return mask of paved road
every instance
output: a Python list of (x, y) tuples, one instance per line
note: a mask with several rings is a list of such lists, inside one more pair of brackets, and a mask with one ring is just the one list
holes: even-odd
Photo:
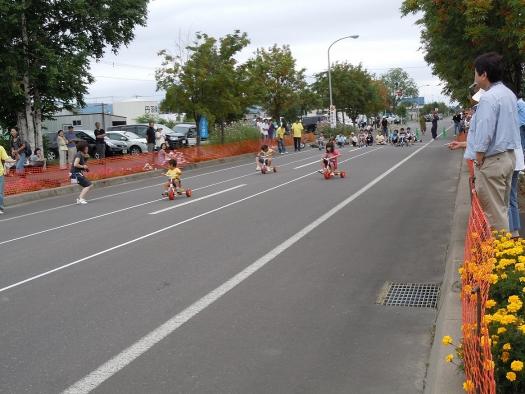
[(344, 150), (342, 167), (348, 169), (349, 178), (326, 181), (317, 173), (319, 152), (311, 149), (277, 158), (278, 174), (255, 174), (252, 160), (185, 172), (185, 184), (195, 189), (192, 199), (159, 200), (160, 177), (93, 191), (88, 206), (71, 205), (72, 196), (59, 197), (11, 208), (0, 224), (0, 393), (58, 393), (70, 388), (70, 392), (121, 393), (416, 393), (422, 390), (436, 311), (431, 309), (392, 308), (374, 304), (385, 281), (441, 283), (459, 170), (460, 154), (446, 151), (441, 140), (405, 148), (383, 147)]

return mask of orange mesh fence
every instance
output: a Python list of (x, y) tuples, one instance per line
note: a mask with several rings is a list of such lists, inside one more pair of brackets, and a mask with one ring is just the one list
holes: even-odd
[[(45, 168), (41, 167), (26, 167), (23, 174), (17, 174), (12, 167), (5, 175), (5, 196), (63, 186), (70, 184), (69, 169), (61, 169), (56, 165), (50, 165)], [(101, 160), (92, 159), (88, 160), (89, 172), (85, 175), (91, 180), (98, 180), (149, 171), (155, 168), (164, 167), (163, 163), (158, 163), (158, 154), (145, 153), (138, 155), (130, 155), (111, 157)], [(229, 157), (250, 153), (256, 153), (263, 142), (257, 140), (252, 140), (218, 145), (204, 145), (184, 148), (180, 150), (171, 151), (171, 157), (177, 159), (178, 165), (182, 168), (188, 164)], [(307, 134), (302, 141), (306, 143), (312, 142), (315, 138), (312, 134)], [(286, 140), (287, 145), (293, 144), (292, 138), (287, 135)], [(267, 143), (277, 150), (276, 142)]]
[(462, 316), (463, 352), (465, 371), (467, 382), (465, 387), (468, 393), (492, 394), (496, 392), (495, 386), (494, 369), (487, 324), (482, 317), (485, 313), (485, 304), (488, 298), (490, 286), (490, 277), (492, 270), (491, 260), (494, 256), (493, 247), (493, 236), (488, 222), (482, 209), (474, 188), (473, 165), (469, 161), (471, 198), (472, 204), (466, 236), (464, 262), (461, 272), (462, 284)]

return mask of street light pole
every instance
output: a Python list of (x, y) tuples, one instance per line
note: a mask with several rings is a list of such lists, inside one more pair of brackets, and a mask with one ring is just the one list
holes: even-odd
[[(333, 106), (332, 84), (331, 77), (331, 70), (330, 51), (331, 49), (334, 44), (342, 40), (352, 38), (352, 39), (356, 39), (360, 36), (358, 35), (351, 35), (343, 37), (342, 37), (332, 42), (328, 48), (328, 73), (329, 91), (330, 109), (329, 107), (330, 113), (330, 121), (332, 124), (332, 118), (331, 114)], [(336, 126), (331, 124), (332, 128)]]

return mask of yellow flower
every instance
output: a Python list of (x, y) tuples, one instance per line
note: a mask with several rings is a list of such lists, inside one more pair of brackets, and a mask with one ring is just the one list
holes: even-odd
[(507, 274), (506, 273), (502, 273), (504, 274), (501, 274), (500, 278), (504, 280), (508, 278)]
[(490, 276), (490, 280), (491, 284), (495, 284), (497, 283), (499, 279), (498, 275), (494, 274), (491, 274)]
[(510, 356), (509, 352), (503, 352), (501, 356), (501, 360), (505, 363), (509, 360)]
[(503, 350), (511, 350), (512, 348), (510, 343), (505, 343), (503, 346)]
[(496, 302), (494, 300), (490, 299), (486, 301), (485, 306), (487, 308), (491, 308), (495, 306), (496, 304)]
[(463, 384), (463, 389), (468, 393), (472, 392), (475, 388), (475, 387), (472, 381), (470, 380), (466, 380)]
[(525, 277), (520, 277), (519, 280), (521, 283), (525, 283)]
[(504, 327), (499, 327), (497, 331), (497, 334), (502, 334), (506, 332), (508, 330)]
[(506, 374), (506, 378), (510, 381), (512, 382), (516, 380), (516, 374), (513, 372), (509, 372)]
[(448, 354), (445, 359), (445, 361), (449, 363), (453, 361), (454, 357), (454, 355), (452, 354)]
[(524, 335), (525, 333), (525, 324), (521, 324), (523, 325), (518, 326), (518, 328)]
[(448, 336), (444, 336), (442, 340), (443, 345), (450, 345), (454, 342), (453, 341), (452, 337)]
[(516, 264), (515, 263), (515, 268), (517, 271), (521, 271), (521, 272), (525, 271), (525, 264), (521, 262)]
[(523, 362), (518, 360), (516, 360), (511, 363), (511, 367), (512, 371), (518, 372), (522, 371), (523, 367)]

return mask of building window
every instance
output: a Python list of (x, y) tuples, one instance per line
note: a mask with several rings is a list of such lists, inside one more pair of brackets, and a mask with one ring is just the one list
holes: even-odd
[(81, 126), (82, 124), (81, 120), (73, 120), (73, 126)]

